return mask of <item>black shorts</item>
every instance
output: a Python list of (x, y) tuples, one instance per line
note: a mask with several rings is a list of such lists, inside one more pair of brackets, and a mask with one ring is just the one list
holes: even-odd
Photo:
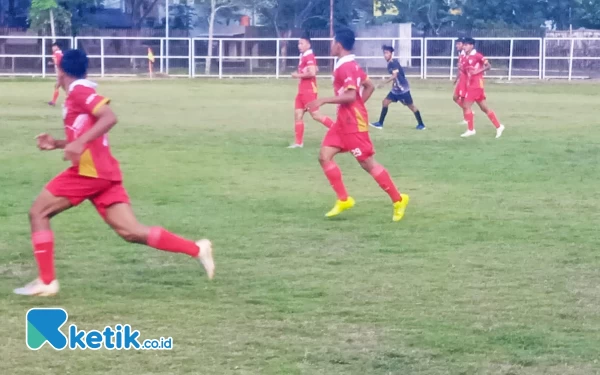
[(389, 92), (386, 98), (387, 99), (393, 102), (399, 102), (406, 106), (411, 105), (413, 104), (413, 100), (410, 91), (408, 91), (408, 92), (400, 94), (396, 94), (392, 92)]

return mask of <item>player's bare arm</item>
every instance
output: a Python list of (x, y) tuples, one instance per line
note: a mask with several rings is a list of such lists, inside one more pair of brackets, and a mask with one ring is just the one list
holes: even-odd
[(36, 136), (37, 146), (40, 150), (47, 151), (57, 149), (62, 149), (66, 146), (67, 142), (64, 140), (57, 140), (47, 133), (43, 133)]
[(362, 89), (363, 87), (362, 96), (363, 102), (365, 103), (369, 100), (373, 93), (375, 89), (375, 87), (371, 80), (367, 78), (364, 82), (361, 83)]
[(78, 138), (64, 147), (64, 159), (74, 161), (72, 162), (77, 162), (80, 156), (83, 152), (86, 144), (109, 132), (112, 127), (117, 124), (117, 117), (108, 105), (102, 105), (94, 114), (97, 119), (93, 127)]
[(472, 75), (476, 75), (487, 71), (491, 69), (491, 63), (487, 60), (485, 60), (482, 68), (474, 70), (469, 73)]
[(396, 80), (398, 75), (399, 71), (395, 70), (390, 77), (384, 79), (378, 86), (378, 88), (381, 88), (393, 81)]
[(325, 98), (321, 98), (308, 103), (307, 108), (309, 110), (313, 109), (317, 109), (326, 104), (350, 104), (356, 100), (356, 89), (352, 88), (349, 88), (342, 94), (338, 96)]
[(312, 65), (306, 68), (304, 72), (300, 73), (296, 72), (292, 73), (292, 77), (295, 78), (304, 79), (316, 77), (316, 75), (317, 71), (316, 66)]

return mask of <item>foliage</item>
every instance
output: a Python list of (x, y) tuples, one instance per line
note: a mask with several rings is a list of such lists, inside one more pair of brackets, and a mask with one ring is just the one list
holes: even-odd
[[(71, 14), (63, 7), (58, 5), (55, 0), (32, 0), (29, 12), (29, 21), (31, 29), (45, 33), (56, 27), (56, 33), (69, 34), (71, 30)], [(52, 19), (53, 17), (54, 25), (52, 25), (51, 17)]]

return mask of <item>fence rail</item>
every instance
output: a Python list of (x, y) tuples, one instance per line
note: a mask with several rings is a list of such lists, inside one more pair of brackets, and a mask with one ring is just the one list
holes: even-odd
[[(298, 61), (297, 39), (251, 38), (215, 38), (211, 40), (204, 38), (120, 37), (107, 37), (88, 36), (84, 37), (60, 37), (57, 42), (65, 48), (80, 48), (86, 50), (90, 59), (89, 76), (133, 76), (148, 73), (147, 50), (152, 48), (155, 58), (157, 71), (171, 76), (228, 78), (239, 77), (260, 77), (285, 78), (296, 69)], [(572, 38), (479, 38), (477, 47), (491, 62), (493, 67), (487, 77), (503, 79), (565, 79), (600, 78), (600, 38)], [(433, 78), (454, 79), (456, 72), (456, 51), (454, 47), (455, 38), (357, 38), (355, 49), (357, 59), (370, 76), (387, 76), (386, 64), (381, 55), (380, 47), (383, 43), (395, 45), (397, 55), (408, 76), (424, 79)], [(55, 71), (47, 66), (52, 54), (50, 37), (24, 36), (0, 36), (0, 76), (52, 76)], [(317, 56), (320, 77), (331, 73), (333, 58), (329, 56), (331, 40), (327, 38), (316, 38), (311, 42)]]

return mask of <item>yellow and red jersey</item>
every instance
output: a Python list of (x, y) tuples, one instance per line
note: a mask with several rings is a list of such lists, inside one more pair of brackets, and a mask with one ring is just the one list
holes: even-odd
[[(463, 64), (463, 70), (467, 73), (476, 70), (482, 69), (487, 62), (487, 59), (480, 53), (475, 50), (473, 50), (464, 57)], [(467, 89), (484, 89), (484, 73), (483, 71), (477, 74), (470, 75), (467, 80)]]
[(60, 64), (62, 60), (63, 54), (64, 53), (60, 50), (54, 51), (52, 57), (55, 68), (57, 71), (60, 67)]
[[(299, 74), (305, 73), (308, 67), (312, 66), (316, 67), (317, 65), (316, 59), (312, 49), (310, 49), (301, 54), (298, 69)], [(298, 92), (301, 93), (306, 93), (308, 92), (317, 93), (317, 84), (316, 77), (312, 77), (308, 78), (301, 78), (299, 83)]]
[[(63, 109), (64, 126), (67, 142), (72, 142), (91, 129), (97, 120), (96, 115), (99, 109), (108, 104), (110, 100), (98, 94), (95, 89), (96, 84), (83, 78), (72, 83), (69, 88), (68, 93)], [(78, 163), (74, 163), (71, 168), (82, 176), (121, 182), (122, 176), (118, 161), (112, 156), (108, 142), (108, 135), (106, 134), (85, 145), (85, 148)]]
[(334, 126), (339, 132), (346, 133), (368, 132), (368, 114), (363, 100), (361, 94), (361, 86), (368, 78), (365, 73), (355, 61), (354, 55), (348, 55), (339, 59), (335, 64), (333, 76), (333, 83), (335, 95), (338, 96), (349, 90), (354, 90), (357, 99), (352, 103), (339, 105), (337, 112), (337, 120)]

